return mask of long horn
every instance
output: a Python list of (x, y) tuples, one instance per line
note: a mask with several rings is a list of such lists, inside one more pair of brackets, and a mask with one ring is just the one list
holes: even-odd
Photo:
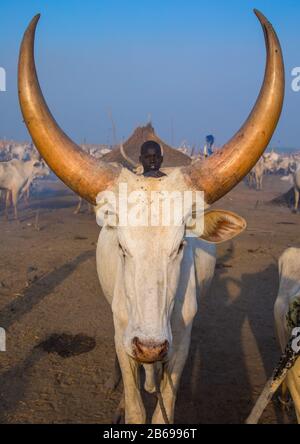
[(232, 139), (210, 157), (204, 160), (200, 160), (187, 167), (181, 168), (190, 187), (205, 191), (205, 202), (213, 203), (227, 193), (248, 174), (263, 153), (271, 138), (275, 129), (281, 113), (284, 95), (284, 66), (280, 43), (272, 26), (260, 11), (254, 10), (263, 28), (267, 53), (267, 57), (264, 80), (257, 100), (247, 120)]
[(122, 143), (120, 143), (120, 152), (122, 156), (129, 164), (135, 168), (138, 168), (140, 164), (131, 159), (126, 153), (124, 149), (124, 147)]
[(158, 144), (160, 145), (161, 153), (162, 158), (164, 155), (163, 145), (162, 144)]
[(44, 99), (38, 80), (35, 66), (34, 55), (34, 40), (36, 27), (40, 16), (39, 14), (33, 18), (26, 31), (20, 48), (18, 74), (18, 88), (20, 105), (25, 123), (36, 147), (49, 166), (60, 179), (75, 192), (94, 205), (98, 193), (114, 183), (120, 171), (120, 168), (95, 159), (85, 152), (66, 135), (58, 125), (52, 115)]

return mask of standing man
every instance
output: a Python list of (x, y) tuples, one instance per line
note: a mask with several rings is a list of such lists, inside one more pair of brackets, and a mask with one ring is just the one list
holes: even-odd
[(206, 137), (206, 142), (204, 148), (204, 157), (212, 156), (213, 152), (214, 137), (213, 135), (209, 135), (207, 136)]

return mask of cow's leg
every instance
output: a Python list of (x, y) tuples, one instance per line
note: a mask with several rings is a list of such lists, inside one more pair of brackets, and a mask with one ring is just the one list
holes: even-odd
[[(190, 345), (191, 333), (191, 326), (185, 332), (181, 342), (168, 363), (166, 365), (164, 370), (160, 388), (163, 402), (165, 410), (169, 423), (174, 423), (174, 411), (176, 398), (181, 376), (188, 354)], [(159, 403), (157, 403), (152, 419), (152, 424), (164, 424), (165, 422)]]
[(29, 183), (25, 191), (24, 195), (24, 199), (27, 205), (29, 204), (30, 192), (30, 188), (31, 184)]
[(30, 185), (27, 181), (27, 184), (22, 188), (19, 199), (21, 200), (23, 198), (25, 203), (28, 204), (29, 202), (29, 193)]
[(297, 188), (295, 186), (294, 190), (295, 200), (294, 208), (294, 212), (297, 212), (299, 201), (299, 192)]
[(116, 350), (122, 374), (125, 400), (125, 424), (144, 424), (146, 420), (146, 415), (145, 410), (141, 396), (140, 389), (139, 367), (138, 363), (127, 354), (122, 344), (122, 336), (120, 336), (115, 338)]
[(5, 217), (7, 221), (8, 219), (8, 211), (10, 204), (10, 192), (11, 194), (10, 190), (6, 190), (5, 208)]
[(250, 173), (249, 175), (249, 180), (248, 178), (249, 182), (248, 183), (250, 189), (252, 186), (252, 177)]
[(80, 211), (82, 203), (82, 199), (83, 198), (79, 197), (79, 201), (77, 206), (76, 209), (75, 209), (73, 214), (78, 214)]
[(256, 184), (256, 189), (257, 191), (261, 190), (261, 177), (257, 174), (255, 178)]
[(12, 199), (14, 210), (14, 215), (16, 220), (18, 220), (18, 212), (17, 208), (18, 198), (18, 191), (13, 190), (12, 193)]

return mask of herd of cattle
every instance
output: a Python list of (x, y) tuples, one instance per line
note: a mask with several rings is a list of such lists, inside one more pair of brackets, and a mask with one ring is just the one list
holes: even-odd
[[(25, 198), (28, 204), (31, 188), (37, 178), (41, 178), (50, 174), (50, 170), (41, 158), (39, 153), (32, 143), (24, 143), (0, 141), (0, 210), (1, 208), (1, 199), (3, 204), (5, 217), (8, 218), (8, 211), (11, 204), (13, 205), (15, 218), (18, 218), (17, 204), (20, 199)], [(249, 188), (254, 188), (258, 191), (262, 190), (264, 176), (270, 174), (281, 174), (281, 180), (289, 182), (294, 189), (295, 198), (294, 211), (298, 209), (300, 190), (300, 153), (296, 152), (292, 154), (279, 154), (273, 151), (262, 155), (254, 167), (247, 176), (246, 181)], [(81, 148), (95, 159), (99, 159), (106, 154), (110, 152), (111, 147), (98, 145), (82, 144)], [(179, 146), (178, 150), (191, 157), (192, 163), (203, 158), (202, 154), (195, 154)], [(79, 196), (78, 203), (73, 214), (79, 213), (81, 209), (83, 201)]]
[[(36, 179), (50, 175), (50, 170), (43, 160), (33, 144), (28, 143), (24, 143), (0, 141), (0, 210), (3, 203), (5, 219), (8, 219), (9, 206), (13, 205), (15, 219), (18, 219), (18, 211), (17, 207), (18, 201), (24, 198), (28, 204), (30, 195), (30, 191)], [(104, 146), (82, 144), (81, 147), (97, 160), (107, 153), (111, 150)], [(82, 204), (82, 198), (79, 197), (78, 204), (74, 212), (76, 214), (80, 211)]]
[[(2, 195), (4, 207), (5, 217), (8, 218), (8, 210), (11, 203), (13, 204), (15, 217), (17, 218), (17, 202), (24, 197), (28, 203), (31, 187), (37, 178), (49, 175), (50, 171), (40, 156), (33, 144), (25, 143), (0, 141), (0, 204)], [(263, 177), (267, 174), (282, 174), (282, 180), (288, 181), (295, 186), (295, 209), (298, 207), (300, 183), (300, 172), (297, 176), (296, 172), (300, 167), (300, 153), (287, 154), (283, 155), (274, 152), (270, 152), (262, 155), (262, 156), (248, 175), (246, 181), (249, 187), (262, 190)], [(99, 159), (110, 151), (111, 147), (98, 145), (82, 144), (81, 148), (96, 159)], [(195, 154), (179, 146), (178, 150), (190, 157), (193, 162), (204, 157), (202, 154)], [(78, 205), (73, 213), (77, 214), (80, 211), (82, 203), (82, 198), (79, 198)]]

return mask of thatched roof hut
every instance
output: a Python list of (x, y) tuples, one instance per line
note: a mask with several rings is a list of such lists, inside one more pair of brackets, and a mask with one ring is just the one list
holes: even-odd
[[(131, 136), (123, 144), (124, 150), (129, 158), (138, 164), (141, 144), (148, 140), (154, 140), (162, 145), (164, 153), (163, 167), (171, 167), (187, 165), (191, 164), (191, 158), (179, 151), (169, 146), (157, 136), (151, 123), (149, 123), (145, 126), (136, 128)], [(133, 167), (122, 157), (119, 147), (115, 147), (110, 153), (104, 155), (101, 159), (110, 162), (117, 162), (130, 169)]]

